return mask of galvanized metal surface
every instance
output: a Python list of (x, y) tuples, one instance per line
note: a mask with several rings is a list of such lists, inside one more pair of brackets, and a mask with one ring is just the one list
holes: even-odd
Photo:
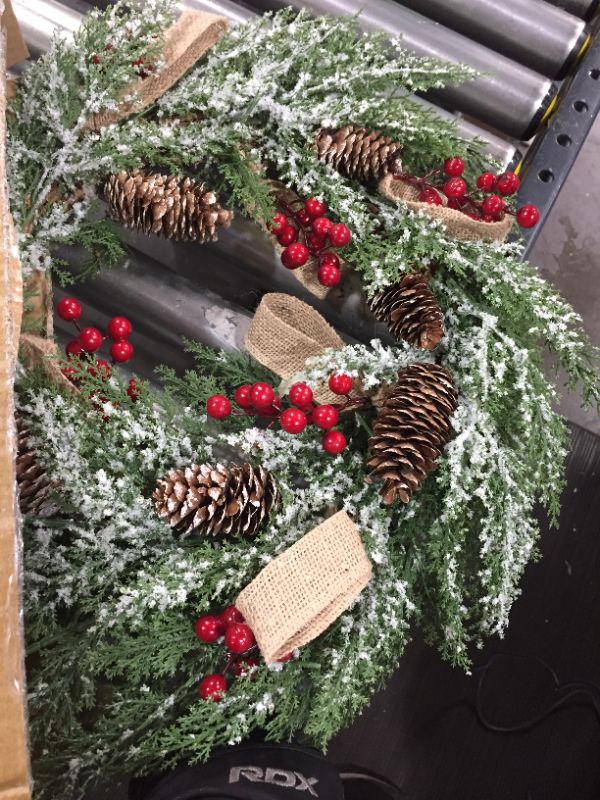
[(599, 4), (599, 0), (547, 0), (553, 5), (557, 6), (574, 15), (587, 20), (591, 19), (598, 9)]
[(397, 0), (403, 5), (503, 55), (551, 78), (560, 78), (582, 47), (587, 35), (585, 21), (541, 0), (437, 0)]

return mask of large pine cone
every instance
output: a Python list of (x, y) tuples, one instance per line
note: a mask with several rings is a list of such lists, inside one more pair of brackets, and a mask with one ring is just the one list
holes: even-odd
[(418, 273), (406, 275), (398, 282), (388, 287), (369, 300), (369, 307), (378, 320), (386, 323), (393, 336), (397, 339), (403, 339), (412, 345), (426, 349), (433, 349), (438, 346), (444, 334), (443, 323), (443, 315), (435, 297), (425, 277)]
[(48, 497), (52, 487), (51, 483), (37, 460), (36, 452), (31, 445), (30, 438), (30, 433), (22, 418), (16, 417), (17, 431), (17, 443), (16, 474), (19, 496), (19, 505), (22, 514), (43, 515), (49, 508)]
[(364, 128), (348, 125), (338, 129), (322, 129), (316, 134), (316, 149), (318, 157), (347, 177), (356, 179), (364, 183), (375, 183), (385, 176), (393, 168), (394, 172), (401, 172), (401, 162), (399, 156), (402, 146), (376, 131), (370, 131)]
[(415, 363), (400, 371), (397, 381), (386, 394), (373, 427), (373, 435), (369, 440), (369, 455), (368, 466), (372, 469), (367, 481), (372, 483), (382, 482), (381, 494), (386, 504), (390, 504), (399, 499), (406, 504), (435, 466), (451, 433), (450, 419), (457, 406), (457, 393), (450, 373), (444, 368), (435, 364)]
[(261, 468), (247, 463), (240, 466), (225, 467), (219, 464), (212, 466), (208, 464), (190, 466), (183, 469), (174, 469), (157, 482), (153, 497), (156, 512), (163, 518), (179, 533), (194, 531), (198, 534), (211, 536), (226, 535), (236, 535), (253, 536), (278, 503), (279, 495), (277, 487), (270, 474)]
[(206, 190), (204, 184), (196, 182), (189, 178), (147, 173), (139, 170), (125, 171), (110, 175), (104, 185), (104, 196), (108, 202), (111, 215), (126, 226), (138, 229), (147, 234), (152, 233), (178, 240), (204, 242), (208, 240), (217, 241), (217, 227), (229, 227), (233, 216), (232, 212), (221, 207), (214, 192)]

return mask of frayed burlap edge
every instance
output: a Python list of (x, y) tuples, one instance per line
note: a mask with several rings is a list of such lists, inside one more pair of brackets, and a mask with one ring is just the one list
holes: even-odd
[(372, 567), (356, 526), (345, 512), (341, 511), (326, 520), (307, 534), (282, 554), (269, 563), (239, 595), (235, 604), (252, 629), (265, 661), (270, 663), (305, 645), (319, 636), (343, 613), (369, 582), (372, 576)]
[(217, 42), (228, 27), (228, 21), (223, 17), (208, 13), (187, 10), (183, 13), (171, 28), (166, 32), (163, 53), (164, 65), (158, 74), (131, 83), (122, 91), (122, 97), (127, 97), (116, 110), (93, 115), (84, 126), (85, 130), (97, 131), (106, 126), (117, 122), (134, 113), (138, 113), (152, 104), (179, 80), (196, 62), (201, 56)]
[(438, 206), (417, 201), (419, 191), (417, 187), (388, 175), (381, 180), (378, 185), (379, 192), (387, 198), (396, 202), (401, 201), (412, 211), (422, 211), (431, 217), (442, 220), (449, 233), (453, 238), (471, 241), (480, 240), (504, 241), (510, 233), (512, 225), (512, 217), (506, 213), (503, 220), (489, 223), (472, 219), (460, 211), (449, 208), (445, 205)]
[[(246, 335), (245, 344), (248, 351), (255, 359), (285, 380), (291, 378), (305, 369), (307, 359), (321, 354), (328, 348), (340, 349), (344, 344), (336, 332), (314, 308), (293, 296), (281, 293), (271, 293), (264, 296), (256, 311)], [(334, 394), (326, 387), (321, 387), (315, 390), (315, 396), (320, 403), (339, 403), (340, 398)]]
[[(333, 288), (339, 288), (325, 286), (319, 282), (318, 277), (319, 262), (316, 258), (310, 257), (306, 264), (294, 270), (290, 270), (293, 276), (309, 291), (315, 296), (320, 299), (325, 299)], [(297, 210), (301, 206), (293, 203), (301, 198), (292, 190), (280, 181), (270, 181), (273, 195), (280, 198), (285, 202), (294, 206)], [(267, 231), (276, 251), (280, 256), (284, 248), (280, 245), (276, 237), (269, 231)], [(342, 262), (341, 266), (342, 282), (348, 271), (348, 265)]]

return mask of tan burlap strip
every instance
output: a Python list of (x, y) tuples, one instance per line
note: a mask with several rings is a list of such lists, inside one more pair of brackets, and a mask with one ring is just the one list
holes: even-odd
[(58, 352), (56, 342), (52, 339), (48, 339), (30, 334), (22, 334), (19, 342), (24, 362), (28, 368), (40, 366), (51, 380), (58, 386), (64, 388), (72, 394), (79, 394), (79, 390), (64, 376), (58, 361)]
[[(291, 271), (294, 277), (309, 291), (315, 296), (320, 299), (325, 299), (332, 290), (332, 289), (321, 284), (318, 279), (317, 275), (319, 267), (318, 259), (310, 257), (306, 264), (301, 267)], [(302, 208), (302, 204), (295, 202), (299, 200), (299, 196), (292, 190), (284, 184), (278, 181), (271, 181), (273, 192), (277, 197), (287, 203), (296, 211), (300, 208)], [(267, 230), (272, 241), (277, 254), (280, 255), (284, 249), (279, 243), (276, 237)], [(342, 262), (341, 268), (342, 276), (342, 283), (348, 271), (348, 265)]]
[(132, 82), (123, 91), (121, 96), (131, 98), (120, 105), (116, 110), (93, 115), (86, 123), (85, 130), (96, 130), (119, 121), (134, 113), (138, 113), (152, 104), (179, 80), (209, 48), (213, 46), (227, 29), (228, 23), (224, 17), (204, 12), (184, 11), (174, 25), (166, 32), (163, 52), (164, 66), (157, 74)]
[[(338, 349), (343, 346), (343, 342), (336, 332), (315, 309), (295, 297), (280, 293), (272, 293), (264, 296), (257, 309), (246, 335), (245, 344), (248, 351), (255, 359), (284, 379), (290, 378), (305, 369), (305, 363), (308, 358), (320, 355), (328, 348)], [(315, 389), (315, 397), (322, 403), (339, 403), (340, 399), (326, 388)]]
[(432, 217), (441, 219), (447, 228), (450, 235), (455, 238), (465, 240), (474, 240), (483, 239), (499, 241), (504, 241), (510, 232), (512, 225), (512, 217), (506, 214), (502, 221), (489, 223), (472, 219), (460, 211), (449, 208), (445, 205), (436, 206), (418, 201), (419, 189), (403, 181), (388, 175), (381, 180), (378, 186), (379, 193), (394, 201), (403, 201), (412, 211), (422, 211)]
[(295, 544), (267, 565), (251, 583), (241, 592), (235, 604), (251, 627), (266, 663), (275, 661), (318, 637), (343, 613), (373, 577), (371, 564), (361, 540), (359, 530), (346, 513), (342, 511), (329, 518), (304, 536)]

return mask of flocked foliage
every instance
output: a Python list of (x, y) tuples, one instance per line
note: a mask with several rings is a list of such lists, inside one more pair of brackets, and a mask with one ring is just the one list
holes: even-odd
[[(557, 398), (541, 367), (544, 342), (588, 402), (600, 397), (591, 349), (573, 309), (520, 258), (520, 245), (453, 241), (442, 224), (393, 204), (317, 162), (312, 145), (317, 128), (350, 123), (373, 127), (403, 143), (403, 161), (413, 172), (425, 172), (450, 154), (464, 155), (474, 170), (482, 164), (474, 144), (461, 141), (451, 123), (436, 117), (409, 98), (408, 93), (472, 77), (469, 70), (412, 56), (375, 34), (357, 34), (354, 19), (316, 19), (288, 11), (232, 30), (152, 109), (95, 133), (83, 131), (89, 114), (116, 107), (118, 92), (134, 77), (133, 60), (150, 57), (159, 69), (161, 34), (170, 17), (170, 2), (147, 3), (116, 2), (104, 15), (95, 11), (71, 44), (58, 44), (28, 72), (11, 112), (9, 154), (12, 201), (25, 271), (50, 268), (55, 243), (87, 240), (98, 257), (103, 249), (119, 257), (113, 226), (94, 227), (90, 213), (96, 184), (110, 171), (157, 165), (210, 181), (226, 201), (262, 222), (272, 213), (265, 178), (278, 177), (301, 194), (321, 197), (354, 234), (345, 254), (372, 293), (422, 265), (433, 271), (432, 285), (445, 315), (446, 336), (435, 354), (374, 341), (329, 352), (306, 365), (305, 378), (315, 384), (335, 369), (347, 371), (373, 391), (412, 361), (438, 360), (452, 372), (460, 395), (451, 439), (437, 470), (407, 506), (384, 508), (376, 488), (365, 483), (365, 451), (372, 411), (343, 417), (350, 447), (334, 459), (324, 456), (314, 428), (297, 437), (234, 420), (210, 425), (200, 409), (207, 394), (271, 376), (251, 359), (191, 345), (199, 365), (181, 378), (166, 366), (161, 372), (164, 394), (143, 390), (134, 404), (116, 378), (109, 386), (83, 371), (81, 396), (66, 396), (32, 378), (21, 387), (21, 406), (28, 416), (44, 467), (57, 483), (55, 515), (47, 519), (28, 519), (25, 534), (25, 614), (31, 667), (29, 687), (36, 776), (47, 797), (70, 797), (90, 778), (127, 769), (146, 770), (206, 758), (216, 744), (240, 741), (258, 726), (277, 741), (296, 735), (322, 746), (355, 715), (397, 665), (414, 622), (453, 664), (469, 666), (469, 644), (504, 631), (524, 568), (535, 553), (538, 527), (532, 512), (537, 499), (557, 518), (567, 429), (553, 409)], [(331, 506), (346, 509), (356, 521), (374, 566), (374, 578), (358, 600), (327, 632), (284, 665), (262, 666), (250, 678), (236, 681), (221, 704), (199, 702), (197, 676), (215, 670), (218, 654), (195, 639), (192, 624), (199, 613), (229, 604), (261, 567), (322, 520)], [(258, 461), (276, 476), (284, 505), (253, 543), (176, 540), (152, 510), (150, 495), (157, 477), (170, 467), (214, 459)]]

